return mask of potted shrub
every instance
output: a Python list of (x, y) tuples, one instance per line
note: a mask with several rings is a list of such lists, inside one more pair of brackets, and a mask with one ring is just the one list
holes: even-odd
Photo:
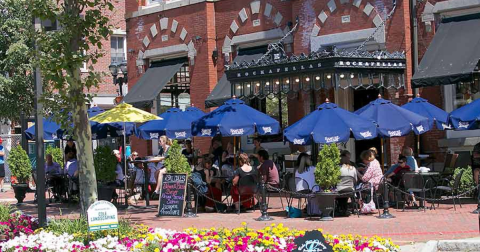
[(322, 220), (331, 220), (330, 215), (334, 209), (335, 203), (335, 196), (333, 192), (337, 184), (340, 180), (340, 152), (336, 144), (329, 145), (324, 145), (320, 152), (319, 151), (317, 166), (316, 164), (315, 177), (316, 183), (320, 186), (321, 192), (316, 195), (320, 207), (322, 212)]
[(31, 166), (30, 160), (27, 154), (21, 146), (17, 146), (10, 151), (6, 161), (13, 177), (17, 177), (16, 178), (17, 183), (11, 185), (14, 189), (15, 197), (19, 203), (23, 203), (26, 193), (29, 188), (28, 184), (28, 180), (30, 179), (32, 171)]
[(182, 154), (182, 149), (180, 145), (178, 144), (177, 140), (174, 140), (171, 147), (169, 148), (168, 152), (168, 156), (165, 160), (164, 166), (168, 169), (166, 170), (170, 173), (177, 173), (190, 174), (192, 169), (191, 168), (186, 157)]
[(116, 175), (116, 166), (118, 161), (114, 154), (112, 149), (108, 146), (99, 146), (94, 152), (94, 165), (98, 184), (97, 188), (98, 192), (98, 200), (102, 200), (111, 201), (115, 188), (114, 186), (111, 186), (111, 183), (115, 181)]

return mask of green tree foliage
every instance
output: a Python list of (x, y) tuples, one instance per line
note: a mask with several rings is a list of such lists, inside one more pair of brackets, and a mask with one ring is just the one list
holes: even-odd
[[(94, 166), (90, 125), (88, 120), (86, 103), (91, 101), (91, 96), (86, 93), (91, 89), (97, 87), (105, 73), (97, 72), (93, 66), (104, 53), (102, 42), (108, 39), (113, 28), (109, 23), (108, 14), (114, 9), (109, 0), (65, 0), (61, 1), (47, 0), (29, 0), (29, 6), (34, 17), (54, 22), (58, 22), (60, 29), (53, 31), (48, 31), (44, 29), (36, 30), (36, 42), (39, 49), (36, 55), (36, 62), (40, 67), (43, 80), (44, 97), (42, 99), (47, 111), (51, 113), (55, 121), (61, 124), (62, 128), (67, 130), (68, 134), (72, 133), (76, 141), (78, 154), (83, 158), (79, 158), (79, 179), (81, 210), (82, 215), (86, 215), (87, 208), (97, 200), (97, 184)], [(88, 73), (82, 76), (80, 70), (85, 62), (88, 67)]]
[(449, 183), (452, 188), (453, 188), (455, 181), (456, 176), (462, 171), (463, 171), (463, 173), (460, 182), (459, 188), (459, 192), (464, 192), (469, 190), (475, 185), (472, 171), (471, 166), (468, 166), (464, 168), (457, 167), (454, 172), (453, 179)]
[(20, 146), (15, 146), (17, 147), (12, 148), (6, 161), (10, 170), (11, 170), (12, 176), (16, 177), (19, 183), (26, 183), (30, 177), (32, 172), (31, 165), (29, 158), (27, 154), (24, 149)]
[(63, 151), (59, 148), (48, 146), (46, 150), (45, 151), (45, 156), (49, 154), (52, 155), (53, 159), (53, 163), (54, 162), (59, 163), (63, 170), (64, 166), (64, 162)]
[(167, 167), (167, 171), (170, 173), (185, 173), (190, 174), (191, 172), (191, 168), (186, 157), (180, 152), (182, 152), (182, 148), (181, 147), (176, 140), (174, 140), (172, 145), (169, 149), (168, 152), (168, 156), (165, 160), (165, 166)]
[(337, 185), (340, 180), (340, 152), (335, 143), (330, 145), (326, 144), (320, 151), (318, 157), (318, 161), (315, 172), (315, 178), (318, 185), (322, 188), (328, 190)]
[(116, 157), (113, 153), (112, 149), (108, 146), (98, 146), (94, 153), (94, 162), (96, 177), (99, 181), (106, 182), (110, 182), (115, 180), (116, 176), (116, 166), (118, 162)]
[(28, 115), (32, 114), (34, 97), (32, 56), (33, 41), (31, 12), (25, 7), (28, 6), (28, 0), (2, 0), (0, 3), (0, 120), (18, 120), (22, 112)]

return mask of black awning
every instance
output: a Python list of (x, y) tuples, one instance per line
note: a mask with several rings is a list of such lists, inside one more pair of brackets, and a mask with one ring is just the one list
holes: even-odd
[(462, 82), (469, 82), (473, 81), (474, 72), (478, 72), (478, 66), (480, 58), (480, 19), (465, 18), (446, 19), (440, 25), (421, 62), (417, 71), (412, 78), (412, 86), (415, 88), (429, 86), (454, 84)]
[(124, 102), (132, 104), (136, 103), (149, 102), (155, 99), (165, 86), (187, 61), (184, 59), (175, 59), (177, 60), (172, 60), (152, 63), (152, 64), (137, 82), (123, 99)]
[[(225, 72), (215, 87), (205, 101), (205, 106), (208, 108), (213, 107), (217, 107), (221, 105), (226, 101), (232, 97), (231, 88), (231, 83), (227, 79)], [(241, 63), (242, 62), (249, 62), (260, 59), (264, 54), (264, 50), (259, 50), (253, 51), (254, 50), (245, 52), (245, 54), (236, 56), (233, 62)], [(262, 51), (262, 53), (258, 53), (258, 51)], [(250, 54), (247, 52), (251, 52)]]

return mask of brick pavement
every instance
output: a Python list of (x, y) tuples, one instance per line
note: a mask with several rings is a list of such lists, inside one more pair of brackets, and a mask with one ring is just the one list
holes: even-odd
[[(397, 217), (395, 219), (385, 220), (377, 219), (375, 215), (366, 215), (335, 218), (334, 221), (325, 222), (319, 221), (311, 221), (303, 219), (287, 219), (281, 209), (279, 198), (271, 198), (272, 208), (268, 210), (275, 223), (283, 223), (286, 227), (301, 229), (312, 229), (321, 228), (332, 234), (345, 234), (350, 233), (368, 236), (377, 235), (384, 237), (389, 237), (398, 244), (402, 245), (414, 242), (424, 242), (430, 240), (461, 239), (479, 236), (479, 217), (471, 213), (476, 207), (476, 203), (470, 199), (466, 199), (462, 208), (457, 207), (457, 211), (453, 211), (453, 206), (448, 204), (441, 205), (435, 210), (420, 211), (416, 210), (408, 210), (404, 212), (391, 208), (391, 213)], [(273, 222), (258, 222), (254, 219), (261, 215), (258, 210), (254, 212), (239, 214), (199, 213), (197, 218), (155, 218), (156, 209), (135, 209), (133, 210), (119, 210), (120, 215), (134, 222), (141, 223), (154, 227), (179, 230), (193, 226), (199, 228), (222, 227), (232, 228), (237, 227), (244, 221), (252, 228), (261, 228)], [(60, 204), (52, 204), (47, 209), (48, 217), (65, 218), (77, 218), (79, 214), (78, 205)], [(38, 208), (33, 203), (33, 194), (29, 193), (23, 205), (18, 207), (27, 213), (35, 215)], [(0, 202), (16, 203), (13, 192), (11, 190), (6, 193), (0, 193)], [(138, 206), (144, 205), (144, 202), (139, 202)], [(157, 201), (152, 203), (158, 205)]]

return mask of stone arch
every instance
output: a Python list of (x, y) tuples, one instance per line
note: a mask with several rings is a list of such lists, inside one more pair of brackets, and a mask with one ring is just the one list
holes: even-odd
[[(247, 6), (241, 9), (238, 14), (233, 20), (229, 28), (229, 31), (225, 37), (222, 49), (223, 54), (228, 54), (232, 52), (231, 48), (233, 40), (236, 35), (238, 30), (244, 25), (246, 21), (251, 18), (248, 13), (261, 15), (265, 18), (271, 19), (275, 24), (277, 28), (266, 32), (273, 36), (280, 34), (284, 35), (288, 33), (291, 29), (286, 24), (284, 16), (281, 13), (275, 6), (267, 2), (263, 3), (259, 0), (255, 0), (250, 2)], [(292, 43), (294, 39), (290, 38), (290, 39), (285, 42)], [(248, 8), (251, 12), (246, 12)]]
[[(370, 29), (375, 29), (379, 27), (383, 23), (383, 19), (377, 12), (374, 6), (368, 0), (339, 0), (340, 5), (350, 4), (356, 7), (358, 11), (362, 11), (365, 16), (369, 17), (369, 18), (373, 16), (372, 22), (374, 27)], [(338, 9), (336, 0), (330, 0), (327, 4), (326, 8), (321, 11), (316, 18), (316, 21), (312, 29), (311, 34), (311, 38), (319, 37), (319, 33), (321, 32), (323, 26), (327, 21), (329, 16), (334, 15), (336, 10)], [(385, 26), (383, 26), (377, 33), (374, 38), (375, 41), (380, 44), (384, 44), (386, 39), (385, 36)], [(362, 4), (364, 1), (367, 3), (363, 6)]]
[[(183, 43), (174, 47), (180, 48), (180, 50), (184, 50), (188, 52), (188, 56), (192, 66), (193, 64), (193, 60), (196, 55), (196, 51), (193, 40), (188, 41), (187, 37), (188, 33), (185, 26), (180, 29), (178, 20), (172, 19), (172, 22), (169, 22), (169, 18), (163, 17), (158, 21), (151, 25), (148, 33), (144, 37), (142, 41), (142, 49), (140, 49), (137, 58), (137, 66), (142, 65), (146, 55), (145, 54), (148, 48), (152, 41), (156, 38), (159, 33), (164, 30), (170, 30), (173, 34), (177, 34)], [(162, 43), (169, 39), (169, 35), (164, 35), (160, 37)]]

